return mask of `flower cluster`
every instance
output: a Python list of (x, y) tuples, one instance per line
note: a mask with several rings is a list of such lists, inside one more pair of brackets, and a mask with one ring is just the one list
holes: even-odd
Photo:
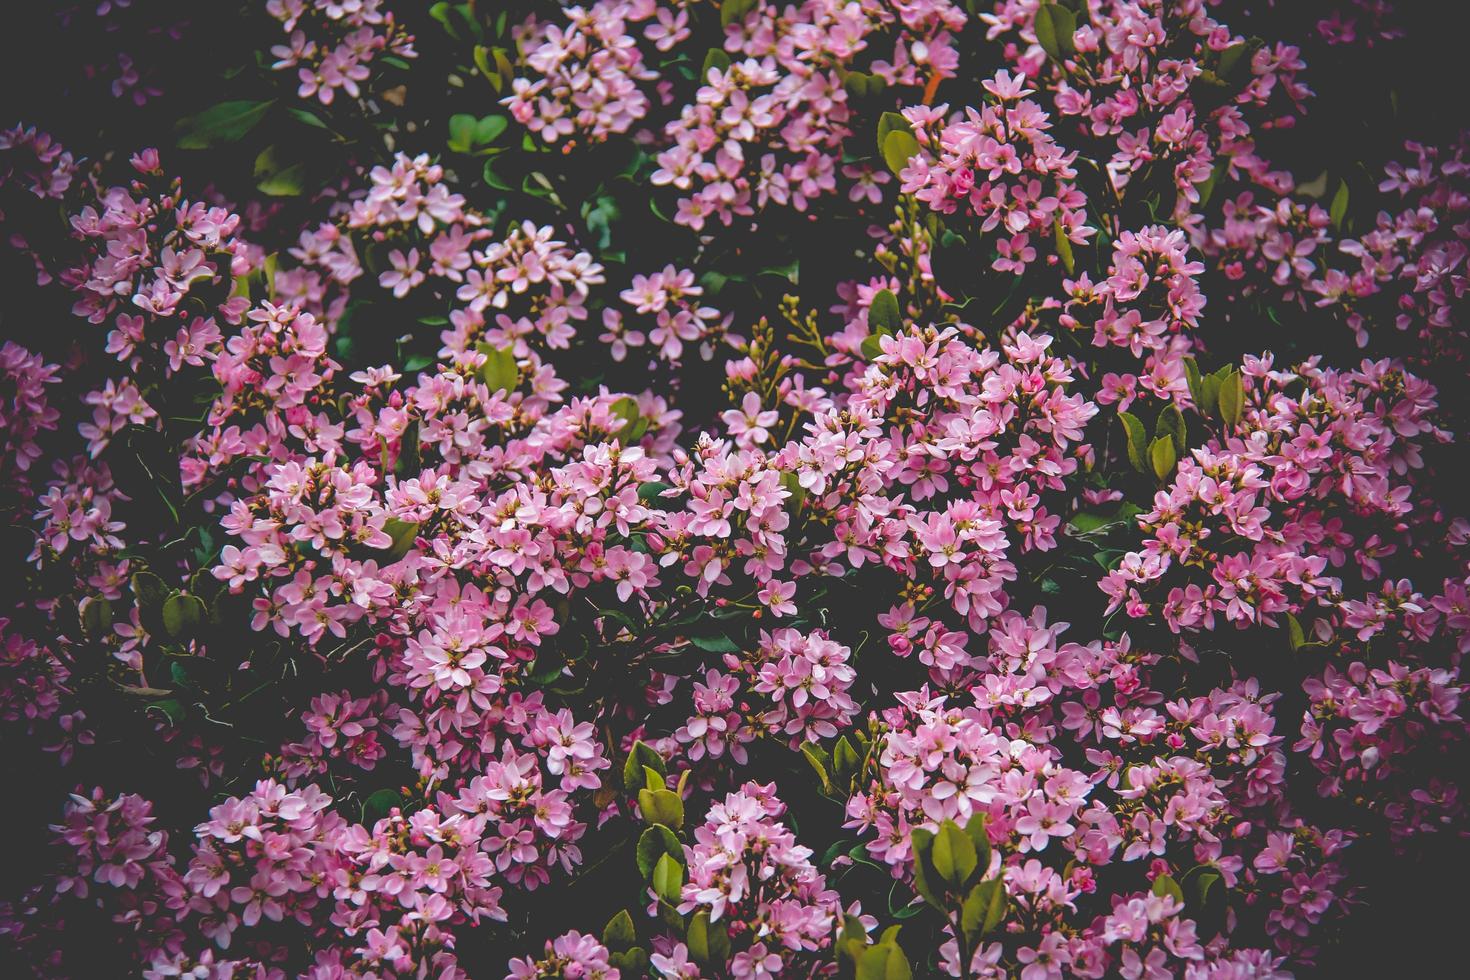
[(0, 196), (10, 241), (0, 271), (16, 305), (0, 346), (0, 721), (28, 778), (5, 825), (18, 844), (0, 895), (0, 954), (18, 975), (339, 979), (906, 976), (1198, 979), (1337, 972), (1378, 938), (1358, 910), (1469, 833), (1464, 658), (1470, 651), (1470, 517), (1457, 490), (1466, 428), (1466, 143), (1393, 130), (1385, 158), (1317, 159), (1345, 87), (1322, 54), (1341, 48), (1406, 87), (1387, 3), (1322, 1), (1305, 12), (1224, 0), (749, 0), (393, 4), (388, 0), (268, 0), (247, 10), (265, 50), (220, 52), (215, 106), (173, 99), (215, 75), (110, 51), (96, 71), (139, 98), (55, 122), (70, 150), (27, 122), (0, 133)]
[(339, 92), (352, 100), (362, 95), (362, 83), (370, 78), (372, 61), (390, 56), (402, 59), (415, 57), (413, 37), (402, 29), (380, 0), (267, 0), (266, 11), (277, 20), (288, 37), (287, 43), (273, 46), (269, 54), (275, 59), (271, 66), (277, 72), (295, 69), (299, 84), (297, 95), (304, 100), (314, 98), (324, 106), (331, 105)]

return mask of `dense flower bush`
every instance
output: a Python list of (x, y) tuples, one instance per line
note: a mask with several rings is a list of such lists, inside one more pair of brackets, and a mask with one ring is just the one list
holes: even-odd
[[(76, 104), (32, 107), (0, 135), (5, 335), (0, 344), (0, 492), (6, 597), (0, 604), (0, 717), (12, 785), (0, 925), (7, 975), (222, 978), (718, 977), (1213, 978), (1342, 975), (1393, 892), (1387, 867), (1432, 867), (1469, 838), (1464, 657), (1470, 650), (1470, 518), (1458, 482), (1470, 420), (1470, 143), (1397, 107), (1411, 94), (1360, 104), (1365, 66), (1417, 58), (1412, 25), (1385, 1), (1240, 4), (1226, 0), (614, 0), (506, 3), (291, 0), (200, 6), (111, 0), (30, 13)], [(1350, 115), (1380, 127), (1345, 140), (1321, 136)]]

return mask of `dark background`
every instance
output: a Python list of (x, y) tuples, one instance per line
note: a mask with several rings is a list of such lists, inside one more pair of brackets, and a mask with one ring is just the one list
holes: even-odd
[[(235, 200), (248, 193), (255, 147), (211, 152), (171, 152), (175, 120), (223, 99), (295, 95), (249, 57), (280, 41), (280, 31), (260, 10), (236, 10), (232, 3), (136, 0), (115, 31), (98, 31), (91, 4), (73, 5), (42, 2), (9, 4), (2, 15), (8, 43), (0, 60), (0, 125), (23, 121), (53, 134), (77, 156), (101, 160), (149, 145), (163, 149), (165, 170), (183, 175), (191, 189), (212, 183)], [(1467, 122), (1467, 15), (1462, 4), (1407, 0), (1399, 5), (1406, 39), (1373, 46), (1329, 49), (1310, 42), (1311, 26), (1330, 5), (1286, 0), (1274, 5), (1226, 3), (1216, 15), (1241, 33), (1304, 44), (1308, 84), (1317, 94), (1297, 128), (1268, 143), (1267, 156), (1307, 181), (1324, 169), (1362, 173), (1360, 207), (1371, 208), (1371, 181), (1387, 159), (1403, 158), (1403, 140), (1449, 143)], [(1464, 883), (1470, 879), (1470, 842), (1443, 834), (1421, 851), (1398, 857), (1379, 847), (1359, 859), (1366, 872), (1363, 906), (1325, 952), (1317, 976), (1465, 976), (1462, 932), (1465, 920)], [(203, 813), (209, 799), (190, 778), (170, 770), (166, 753), (140, 772), (133, 746), (117, 746), (66, 770), (12, 734), (0, 755), (0, 779), (11, 791), (0, 811), (0, 839), (7, 843), (1, 898), (48, 867), (46, 825), (57, 818), (64, 793), (131, 761), (128, 789), (154, 798), (165, 823), (182, 823)], [(707, 266), (747, 273), (748, 280), (722, 299), (721, 308), (763, 310), (791, 285), (764, 271), (799, 259), (803, 303), (823, 310), (832, 296), (830, 285), (854, 273), (843, 241), (862, 232), (860, 221), (843, 226), (813, 217), (791, 219), (783, 232), (790, 254), (774, 255), (763, 250), (772, 236), (752, 237), (746, 248), (735, 236), (721, 236), (726, 253)], [(80, 336), (64, 290), (36, 290), (31, 270), (7, 253), (0, 261), (0, 335), (65, 358)], [(491, 107), (459, 90), (434, 86), (435, 70), (464, 56), (405, 2), (398, 5), (420, 40), (404, 117), (443, 120), (450, 112)], [(638, 256), (627, 271), (647, 271), (694, 254), (692, 236), (626, 206), (612, 244)], [(373, 130), (341, 102), (330, 115), (348, 137), (343, 143), (309, 142), (313, 171), (325, 175), (382, 154)], [(109, 65), (125, 49), (164, 92), (141, 107), (114, 98), (92, 66)], [(1229, 317), (1235, 326), (1224, 343), (1251, 352), (1282, 342), (1266, 318), (1220, 308), (1208, 283), (1205, 335), (1212, 317)], [(559, 932), (570, 924), (594, 932), (600, 919), (575, 920), (553, 889), (535, 901), (529, 931)], [(391, 328), (373, 324), (370, 312), (353, 324), (351, 355), (364, 364), (390, 357)], [(684, 379), (679, 406), (695, 419), (720, 396), (718, 381), (695, 365)], [(1324, 325), (1305, 342), (1346, 364), (1356, 359), (1340, 330)], [(320, 209), (304, 198), (283, 201), (275, 229), (289, 229)], [(10, 214), (4, 231), (43, 235), (59, 216)], [(505, 196), (470, 179), (462, 189), (477, 207), (493, 211)], [(523, 197), (509, 205), (511, 214), (565, 221), (544, 203)], [(437, 152), (441, 135), (398, 133), (403, 150)], [(628, 161), (593, 159), (585, 171), (593, 184)], [(608, 185), (623, 203), (647, 197), (647, 187)], [(94, 948), (96, 976), (109, 976), (109, 948)], [(502, 966), (504, 950), (485, 950), (486, 962)], [(1281, 712), (1281, 727), (1289, 737), (1294, 716)], [(1444, 392), (1449, 400), (1466, 397), (1463, 386)], [(626, 271), (609, 268), (610, 283)], [(584, 222), (572, 234), (591, 235)]]

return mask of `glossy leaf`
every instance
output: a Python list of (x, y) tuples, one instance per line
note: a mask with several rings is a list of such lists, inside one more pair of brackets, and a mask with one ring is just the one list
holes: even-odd
[(895, 335), (903, 329), (903, 316), (896, 296), (890, 289), (881, 289), (872, 299), (868, 314), (868, 322), (870, 329), (876, 333), (888, 335)]
[(274, 101), (231, 100), (219, 103), (197, 114), (180, 120), (175, 128), (178, 135), (176, 143), (180, 149), (205, 149), (239, 141), (264, 119)]
[(907, 166), (909, 160), (920, 153), (920, 146), (916, 138), (908, 132), (894, 131), (887, 135), (882, 145), (882, 154), (885, 164), (894, 175), (899, 175)]
[(676, 905), (680, 900), (682, 887), (684, 880), (684, 867), (666, 852), (659, 859), (655, 865), (651, 880), (655, 894), (665, 902)]
[(639, 838), (636, 848), (636, 860), (640, 873), (645, 880), (650, 878), (660, 856), (666, 853), (682, 864), (684, 861), (682, 848), (676, 835), (667, 827), (661, 824), (654, 824), (643, 831)]
[(514, 391), (519, 383), (519, 369), (512, 348), (497, 348), (482, 342), (476, 345), (477, 352), (485, 355), (486, 359), (479, 369), (480, 378), (492, 394), (499, 391)]
[(962, 887), (974, 872), (978, 861), (975, 845), (969, 836), (952, 821), (946, 820), (941, 823), (933, 841), (932, 858), (934, 868), (947, 883), (957, 889)]
[(1173, 440), (1167, 436), (1155, 438), (1149, 445), (1148, 455), (1152, 471), (1159, 481), (1164, 481), (1172, 473), (1177, 462), (1177, 455)]
[(634, 946), (637, 942), (637, 933), (632, 919), (627, 910), (623, 909), (614, 915), (605, 926), (602, 932), (601, 939), (602, 945), (613, 951), (622, 951)]
[(1146, 471), (1148, 465), (1145, 461), (1145, 455), (1147, 451), (1147, 442), (1146, 431), (1141, 421), (1131, 413), (1124, 411), (1120, 411), (1117, 416), (1124, 429), (1127, 454), (1130, 463), (1141, 472)]
[(630, 793), (644, 787), (643, 767), (651, 768), (663, 776), (667, 776), (667, 768), (663, 759), (656, 750), (640, 740), (635, 742), (625, 762), (623, 769), (624, 786)]
[(1066, 60), (1076, 53), (1073, 36), (1076, 30), (1076, 18), (1072, 11), (1056, 3), (1044, 3), (1037, 8), (1034, 23), (1034, 30), (1037, 42), (1050, 57), (1058, 61)]
[(165, 630), (171, 638), (182, 640), (192, 638), (197, 632), (205, 617), (206, 607), (200, 599), (192, 595), (180, 593), (172, 596), (165, 601), (162, 608), (162, 619)]

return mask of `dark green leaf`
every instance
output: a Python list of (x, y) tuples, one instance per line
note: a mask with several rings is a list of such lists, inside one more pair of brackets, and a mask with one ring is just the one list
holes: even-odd
[(1162, 410), (1156, 422), (1155, 431), (1156, 437), (1169, 436), (1173, 442), (1177, 456), (1181, 456), (1187, 451), (1187, 429), (1183, 415), (1175, 405), (1169, 404)]
[(1350, 198), (1350, 192), (1346, 180), (1340, 180), (1330, 205), (1330, 219), (1332, 226), (1335, 230), (1341, 230), (1348, 209)]
[(681, 863), (684, 861), (683, 852), (677, 836), (665, 825), (655, 824), (646, 828), (639, 837), (636, 849), (636, 861), (641, 875), (646, 879), (650, 878), (661, 854), (668, 854)]
[(635, 742), (625, 762), (623, 769), (624, 787), (630, 794), (645, 786), (643, 771), (644, 767), (651, 768), (663, 776), (667, 775), (666, 765), (662, 757), (651, 747), (640, 740)]
[(912, 135), (912, 127), (906, 118), (899, 113), (891, 111), (886, 111), (881, 114), (877, 126), (877, 144), (881, 153), (888, 135), (893, 132), (900, 132)]
[(174, 639), (186, 640), (194, 636), (204, 619), (206, 611), (204, 603), (195, 596), (179, 592), (167, 599), (162, 606), (162, 619), (166, 632)]
[(726, 27), (743, 20), (748, 12), (756, 6), (758, 0), (721, 0), (719, 8), (721, 26)]
[(885, 288), (879, 291), (872, 299), (868, 315), (868, 323), (871, 330), (878, 334), (895, 335), (903, 329), (903, 318), (897, 298), (891, 290)]
[(1124, 411), (1119, 411), (1118, 417), (1125, 431), (1127, 455), (1130, 462), (1140, 472), (1146, 472), (1145, 454), (1147, 447), (1147, 441), (1146, 432), (1141, 421), (1131, 413)]
[(375, 791), (365, 798), (362, 805), (363, 823), (370, 828), (379, 820), (389, 815), (390, 811), (402, 803), (402, 798), (396, 790), (386, 788)]
[(1034, 30), (1038, 43), (1051, 58), (1061, 61), (1071, 57), (1076, 51), (1073, 36), (1076, 30), (1076, 18), (1072, 11), (1055, 3), (1043, 3), (1037, 10), (1034, 23)]
[(1007, 903), (1007, 895), (1002, 878), (996, 877), (978, 883), (967, 895), (961, 910), (961, 925), (969, 943), (973, 946), (978, 939), (995, 931), (1004, 919)]
[(633, 921), (627, 910), (623, 909), (613, 916), (605, 926), (601, 936), (602, 945), (615, 952), (626, 950), (636, 945), (638, 937)]
[(184, 118), (176, 124), (177, 146), (182, 149), (203, 149), (238, 141), (262, 121), (274, 101), (231, 100), (219, 103), (196, 115)]
[(690, 637), (690, 643), (696, 647), (707, 652), (720, 653), (736, 653), (740, 651), (740, 647), (728, 637), (722, 634), (721, 635)]

